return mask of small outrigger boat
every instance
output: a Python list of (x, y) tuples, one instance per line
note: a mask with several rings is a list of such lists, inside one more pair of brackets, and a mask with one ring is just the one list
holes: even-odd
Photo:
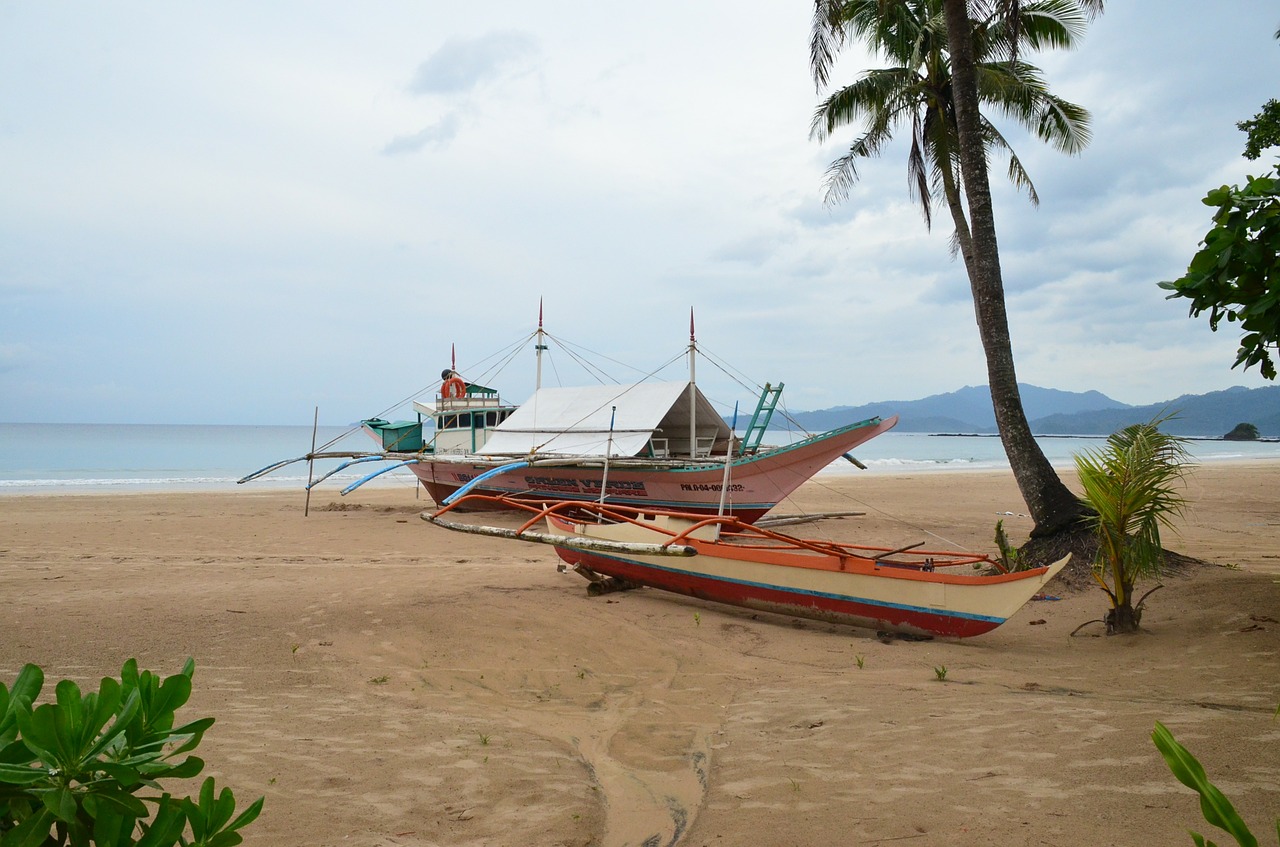
[[(422, 518), (446, 529), (553, 545), (565, 565), (590, 580), (587, 591), (596, 594), (645, 586), (730, 605), (896, 633), (920, 636), (970, 637), (989, 632), (1007, 621), (1068, 563), (1070, 555), (1048, 566), (1018, 572), (974, 573), (978, 569), (1000, 570), (998, 562), (986, 555), (919, 549), (923, 544), (894, 549), (803, 539), (756, 526), (731, 515), (704, 515), (595, 503), (563, 501), (538, 505), (526, 501), (466, 493), (449, 505)], [(516, 529), (456, 522), (448, 515), (454, 508), (490, 508), (522, 509), (530, 517)]]

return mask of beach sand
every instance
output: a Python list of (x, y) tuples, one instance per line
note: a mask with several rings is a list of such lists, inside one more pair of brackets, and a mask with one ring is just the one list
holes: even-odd
[[(550, 548), (449, 533), (418, 519), (431, 502), (404, 488), (315, 493), (305, 518), (302, 492), (0, 498), (0, 679), (9, 682), (26, 661), (43, 665), (49, 682), (66, 677), (91, 685), (130, 658), (167, 675), (196, 658), (195, 693), (180, 717), (217, 717), (198, 754), (243, 804), (265, 794), (264, 814), (245, 832), (250, 845), (937, 845), (1189, 845), (1188, 828), (1206, 831), (1195, 794), (1176, 783), (1149, 739), (1157, 719), (1195, 754), (1263, 841), (1271, 842), (1280, 798), (1280, 465), (1213, 464), (1196, 469), (1188, 487), (1192, 508), (1165, 545), (1211, 564), (1172, 577), (1150, 598), (1139, 636), (1102, 638), (1099, 624), (1071, 632), (1107, 610), (1101, 590), (1050, 585), (1060, 600), (1032, 602), (994, 633), (963, 641), (883, 642), (870, 632), (716, 606), (647, 589), (589, 598), (580, 576), (559, 573)], [(1031, 525), (1009, 473), (821, 476), (777, 512), (862, 510), (866, 515), (799, 527), (798, 533), (890, 544), (920, 541), (988, 551), (998, 517), (1018, 543)]]

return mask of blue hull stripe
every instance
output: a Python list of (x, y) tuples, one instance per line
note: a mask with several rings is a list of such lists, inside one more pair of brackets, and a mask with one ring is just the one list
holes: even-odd
[(593, 558), (606, 559), (642, 569), (662, 572), (702, 580), (743, 586), (801, 596), (809, 596), (844, 602), (855, 602), (861, 604), (941, 617), (956, 618), (1002, 624), (1006, 618), (903, 604), (838, 594), (794, 588), (712, 575), (663, 566), (591, 552)]

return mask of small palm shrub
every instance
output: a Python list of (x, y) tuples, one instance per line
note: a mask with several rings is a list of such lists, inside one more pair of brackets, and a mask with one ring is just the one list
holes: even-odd
[(1133, 602), (1134, 586), (1140, 578), (1160, 575), (1164, 561), (1159, 529), (1185, 510), (1185, 500), (1178, 489), (1188, 467), (1188, 454), (1184, 440), (1160, 431), (1158, 426), (1168, 417), (1130, 426), (1110, 436), (1104, 448), (1075, 455), (1075, 462), (1089, 512), (1086, 517), (1096, 532), (1099, 547), (1092, 572), (1112, 603), (1106, 619), (1108, 633), (1130, 633), (1138, 630), (1143, 601)]

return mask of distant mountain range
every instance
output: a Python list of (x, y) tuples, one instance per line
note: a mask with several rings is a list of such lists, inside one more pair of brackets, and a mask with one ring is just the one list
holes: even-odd
[[(1262, 437), (1280, 437), (1280, 385), (1249, 389), (1241, 386), (1201, 395), (1185, 395), (1160, 403), (1136, 407), (1116, 401), (1097, 391), (1071, 392), (1020, 384), (1022, 402), (1034, 433), (1044, 435), (1107, 435), (1131, 424), (1149, 421), (1162, 414), (1173, 413), (1177, 416), (1162, 426), (1163, 431), (1182, 436), (1221, 437), (1240, 423), (1253, 423)], [(876, 416), (899, 415), (898, 431), (916, 432), (989, 434), (997, 431), (988, 387), (968, 386), (957, 391), (908, 401), (885, 401), (854, 407), (841, 407), (791, 414), (801, 426), (811, 431), (823, 431)]]

